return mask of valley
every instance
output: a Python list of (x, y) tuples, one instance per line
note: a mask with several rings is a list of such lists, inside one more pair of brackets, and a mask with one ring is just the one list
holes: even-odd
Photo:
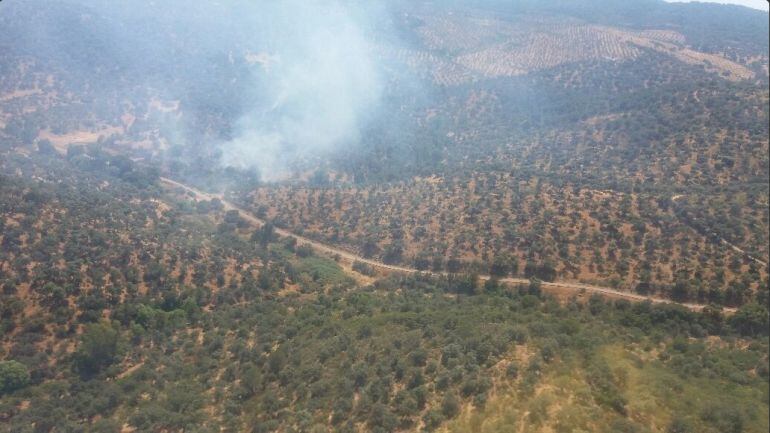
[(770, 429), (770, 187), (770, 56), (767, 13), (737, 6), (656, 0), (477, 0), (352, 2), (344, 0), (212, 1), (5, 0), (0, 7), (0, 155), (0, 433), (138, 433), (143, 432), (250, 433), (761, 433)]
[[(275, 228), (275, 233), (284, 238), (290, 238), (296, 240), (297, 244), (308, 246), (314, 250), (329, 255), (338, 261), (343, 260), (351, 264), (359, 262), (379, 270), (392, 271), (409, 274), (422, 273), (433, 276), (445, 277), (449, 274), (445, 272), (433, 272), (389, 264), (365, 258), (327, 244), (317, 242), (280, 228)], [(623, 299), (638, 302), (666, 303), (672, 301), (663, 299), (615, 290), (609, 288), (569, 282), (549, 282), (538, 281), (537, 284), (547, 291), (558, 293), (563, 290), (574, 293), (566, 295), (566, 297), (575, 297), (574, 292), (584, 295), (598, 294), (613, 299)], [(266, 223), (248, 212), (232, 204), (220, 196), (209, 194), (167, 178), (160, 178), (161, 181), (173, 187), (181, 189), (191, 194), (198, 200), (208, 201), (217, 200), (222, 203), (225, 210), (236, 210), (240, 216), (258, 227), (263, 227)], [(529, 285), (533, 280), (505, 277), (501, 278), (488, 275), (477, 275), (480, 280), (487, 281), (493, 278), (500, 283), (514, 285)], [(696, 311), (702, 310), (707, 306), (702, 304), (682, 303), (687, 308)], [(727, 313), (735, 312), (734, 308), (723, 309)]]

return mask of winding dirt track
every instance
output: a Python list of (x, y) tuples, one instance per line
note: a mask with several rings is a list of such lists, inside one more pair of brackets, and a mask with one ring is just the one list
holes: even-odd
[[(362, 257), (354, 253), (309, 239), (286, 230), (276, 227), (275, 231), (279, 236), (294, 238), (299, 245), (307, 245), (318, 251), (328, 254), (338, 256), (343, 259), (352, 262), (359, 261), (381, 270), (411, 274), (420, 273), (437, 276), (446, 276), (447, 273), (428, 272), (402, 266), (392, 265)], [(608, 297), (638, 302), (649, 301), (653, 303), (676, 303), (694, 311), (701, 311), (706, 305), (690, 303), (680, 303), (665, 299), (640, 295), (604, 287), (570, 282), (542, 282), (542, 289), (556, 291), (569, 291), (599, 294)], [(266, 222), (247, 211), (227, 201), (222, 195), (207, 193), (168, 178), (160, 177), (161, 181), (166, 184), (186, 191), (193, 194), (199, 200), (207, 200), (216, 199), (220, 200), (226, 210), (237, 210), (242, 218), (257, 226), (262, 226)], [(500, 282), (517, 285), (524, 285), (529, 284), (530, 280), (519, 278), (501, 278)], [(492, 278), (484, 274), (480, 279), (485, 280)], [(736, 311), (726, 307), (724, 311), (728, 313)]]
[[(710, 231), (708, 234), (719, 240), (723, 244), (734, 251), (755, 262), (765, 268), (768, 268), (768, 263), (748, 253), (748, 252), (732, 243), (714, 231)], [(697, 232), (702, 233), (700, 229), (689, 224), (685, 221), (681, 221), (685, 224)], [(684, 195), (674, 195), (671, 200), (675, 202), (686, 196)], [(693, 218), (696, 220), (698, 218)]]

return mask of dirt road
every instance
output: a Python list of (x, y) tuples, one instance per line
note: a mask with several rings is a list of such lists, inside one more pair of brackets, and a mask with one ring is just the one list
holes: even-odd
[[(768, 263), (750, 254), (743, 249), (737, 246), (715, 232), (707, 229), (701, 229), (688, 223), (687, 221), (681, 221), (697, 232), (702, 233), (706, 230), (706, 234), (711, 236), (734, 251), (753, 261), (766, 269), (768, 267)], [(685, 197), (685, 195), (680, 195), (672, 196), (672, 201), (675, 202)], [(692, 219), (697, 221), (697, 217)]]
[[(280, 228), (275, 228), (275, 232), (282, 237), (288, 237), (296, 239), (298, 245), (304, 245), (312, 247), (315, 251), (339, 257), (344, 260), (352, 262), (357, 261), (381, 270), (398, 272), (410, 274), (422, 272), (429, 275), (440, 276), (446, 276), (446, 273), (427, 272), (408, 267), (386, 264), (378, 261), (365, 258), (345, 250), (312, 240)], [(582, 292), (590, 294), (598, 294), (613, 298), (638, 302), (649, 301), (653, 303), (676, 303), (670, 300), (636, 294), (598, 286), (569, 282), (541, 282), (543, 290)], [(237, 210), (242, 218), (257, 226), (262, 226), (266, 222), (247, 211), (227, 201), (222, 195), (207, 193), (168, 178), (160, 177), (161, 181), (174, 187), (180, 188), (192, 194), (199, 200), (206, 200), (217, 199), (221, 201), (225, 210)], [(530, 283), (528, 279), (516, 278), (503, 278), (498, 281), (509, 284), (525, 285)], [(697, 312), (703, 309), (706, 305), (690, 303), (677, 303)], [(492, 277), (487, 275), (482, 275), (481, 280), (488, 280)], [(725, 308), (725, 312), (734, 312), (734, 309)]]

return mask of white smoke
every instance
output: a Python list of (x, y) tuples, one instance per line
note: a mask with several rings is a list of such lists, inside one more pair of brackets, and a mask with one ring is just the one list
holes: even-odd
[(308, 156), (319, 155), (356, 140), (362, 120), (380, 98), (382, 87), (376, 64), (366, 37), (364, 15), (351, 10), (349, 6), (336, 1), (299, 1), (289, 0), (265, 8), (267, 28), (260, 32), (267, 40), (259, 41), (267, 52), (254, 54), (260, 68), (264, 93), (258, 107), (241, 118), (237, 125), (234, 139), (221, 145), (223, 164), (242, 168), (255, 167), (264, 179), (275, 179), (283, 176), (291, 162)]
[[(376, 24), (386, 16), (382, 4), (349, 0), (158, 0), (26, 0), (25, 9), (42, 18), (24, 29), (24, 23), (17, 23), (26, 40), (19, 42), (42, 58), (57, 59), (75, 75), (80, 67), (87, 78), (95, 70), (88, 56), (97, 56), (103, 69), (110, 68), (127, 74), (151, 88), (162, 100), (183, 100), (181, 120), (160, 120), (164, 130), (174, 131), (169, 137), (179, 156), (189, 160), (221, 154), (221, 160), (210, 163), (259, 170), (263, 178), (277, 178), (295, 161), (311, 156), (318, 156), (355, 141), (364, 118), (371, 113), (382, 92), (377, 60), (372, 54), (370, 37)], [(121, 81), (105, 73), (104, 86), (112, 85), (129, 98), (136, 87), (120, 87)], [(21, 8), (21, 3), (13, 3), (3, 8)], [(230, 68), (222, 67), (223, 59), (230, 59)], [(35, 11), (47, 9), (52, 12), (38, 15)], [(222, 137), (232, 137), (226, 142), (218, 142)]]

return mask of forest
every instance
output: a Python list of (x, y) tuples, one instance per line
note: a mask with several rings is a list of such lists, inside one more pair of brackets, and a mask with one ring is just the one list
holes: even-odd
[(770, 430), (770, 197), (768, 14), (725, 5), (611, 0), (479, 0), (356, 2), (329, 0), (158, 2), (119, 3), (102, 0), (5, 0), (0, 7), (0, 169), (0, 432), (222, 432), (757, 433)]
[(513, 288), (461, 272), (445, 277), (382, 275), (359, 263), (351, 268), (275, 234), (271, 225), (255, 227), (217, 201), (196, 201), (187, 192), (164, 189), (150, 174), (135, 183), (130, 165), (116, 171), (117, 163), (93, 146), (65, 156), (43, 152), (4, 158), (2, 168), (24, 177), (0, 177), (2, 228), (2, 360), (0, 364), (0, 425), (4, 431), (250, 431), (513, 431), (551, 428), (562, 431), (760, 432), (768, 428), (768, 315), (766, 303), (749, 302), (732, 315), (712, 306), (698, 314), (680, 306), (608, 301), (598, 296), (562, 301), (542, 291), (537, 283)]

